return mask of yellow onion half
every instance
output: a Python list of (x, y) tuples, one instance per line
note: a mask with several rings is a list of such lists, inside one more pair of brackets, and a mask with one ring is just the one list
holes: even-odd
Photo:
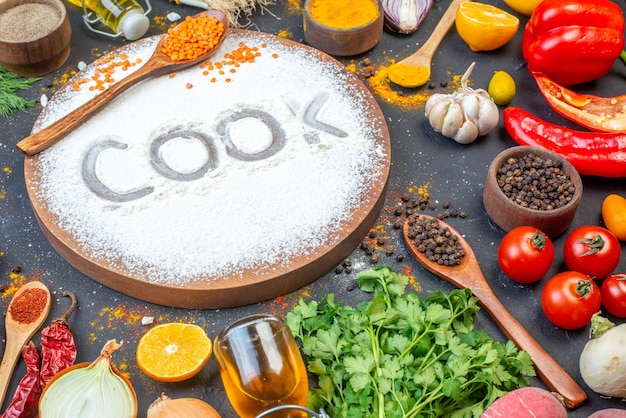
[(135, 391), (130, 381), (120, 373), (111, 362), (111, 356), (122, 344), (110, 339), (104, 346), (98, 358), (91, 363), (87, 362), (77, 364), (61, 371), (46, 385), (39, 402), (39, 418), (64, 418), (70, 416), (74, 418), (136, 418), (138, 413), (138, 405)]
[(147, 418), (194, 418), (198, 417), (205, 418), (220, 418), (219, 413), (209, 404), (199, 399), (187, 397), (188, 398), (178, 398), (174, 399), (170, 398), (163, 393), (159, 398), (150, 405), (147, 412)]

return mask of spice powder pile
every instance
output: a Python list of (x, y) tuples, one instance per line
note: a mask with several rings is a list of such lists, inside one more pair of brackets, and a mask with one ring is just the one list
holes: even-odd
[(62, 15), (58, 9), (48, 3), (33, 3), (21, 4), (10, 8), (0, 13), (0, 39), (14, 42), (35, 40), (44, 36), (51, 32), (59, 23)]
[(34, 322), (41, 314), (47, 303), (48, 294), (44, 289), (36, 288), (27, 289), (14, 297), (9, 307), (9, 313), (12, 319), (19, 323), (26, 324)]

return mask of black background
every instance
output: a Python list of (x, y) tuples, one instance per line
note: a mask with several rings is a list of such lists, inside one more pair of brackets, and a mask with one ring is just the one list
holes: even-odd
[[(141, 325), (142, 316), (155, 316), (155, 323), (180, 321), (201, 324), (212, 339), (225, 325), (248, 314), (265, 312), (283, 316), (300, 298), (317, 299), (332, 291), (342, 303), (353, 304), (368, 297), (354, 287), (355, 273), (371, 266), (370, 258), (357, 248), (349, 258), (355, 270), (351, 274), (330, 272), (303, 289), (273, 300), (239, 308), (212, 310), (184, 310), (145, 303), (106, 288), (77, 271), (56, 253), (44, 237), (33, 215), (26, 192), (23, 174), (24, 157), (14, 145), (29, 133), (41, 109), (39, 105), (28, 112), (0, 119), (0, 159), (3, 171), (0, 176), (0, 283), (9, 287), (16, 277), (10, 273), (19, 267), (25, 280), (38, 279), (47, 284), (53, 293), (53, 308), (47, 324), (69, 305), (59, 293), (67, 289), (77, 293), (79, 308), (70, 319), (78, 349), (78, 361), (93, 361), (107, 340), (115, 338), (126, 343), (114, 356), (113, 363), (130, 377), (139, 398), (139, 417), (145, 416), (149, 404), (163, 392), (172, 397), (193, 396), (209, 401), (224, 417), (236, 417), (226, 398), (214, 359), (195, 377), (182, 383), (164, 384), (153, 381), (138, 369), (134, 357), (136, 343), (148, 328)], [(384, 229), (396, 251), (391, 257), (379, 251), (380, 265), (389, 264), (395, 271), (412, 273), (423, 295), (434, 289), (451, 290), (452, 286), (426, 271), (413, 260), (403, 244), (400, 231), (393, 229), (393, 208), (399, 196), (415, 185), (429, 184), (430, 198), (440, 206), (448, 200), (452, 207), (466, 212), (468, 217), (448, 220), (470, 243), (492, 288), (506, 307), (587, 392), (589, 399), (584, 405), (570, 413), (570, 417), (586, 417), (594, 411), (608, 407), (625, 408), (620, 400), (602, 398), (587, 388), (580, 377), (578, 358), (588, 338), (588, 328), (568, 332), (551, 324), (542, 313), (539, 298), (545, 280), (533, 285), (518, 285), (507, 278), (498, 267), (496, 253), (504, 231), (495, 225), (484, 211), (482, 193), (485, 176), (491, 159), (504, 149), (515, 144), (500, 124), (493, 132), (469, 145), (461, 145), (434, 132), (424, 116), (423, 106), (405, 110), (376, 96), (386, 117), (392, 140), (392, 162), (387, 200), (377, 225)], [(511, 105), (524, 108), (546, 119), (573, 128), (577, 127), (551, 111), (529, 76), (520, 52), (521, 34), (527, 18), (520, 15), (520, 28), (513, 41), (492, 52), (472, 52), (452, 28), (433, 60), (432, 81), (437, 87), (431, 91), (451, 92), (452, 87), (442, 88), (439, 84), (463, 73), (474, 60), (477, 64), (470, 81), (475, 88), (485, 88), (494, 71), (505, 70), (517, 81), (518, 92)], [(65, 75), (78, 70), (79, 61), (88, 62), (127, 43), (122, 39), (112, 39), (91, 33), (82, 22), (82, 9), (67, 4), (73, 32), (71, 54), (64, 66), (45, 77), (23, 95), (32, 98), (45, 94), (50, 97), (61, 85)], [(437, 0), (420, 29), (410, 36), (397, 36), (385, 32), (379, 44), (365, 55), (340, 59), (345, 64), (360, 64), (366, 57), (375, 65), (388, 64), (390, 59), (402, 59), (418, 48), (431, 32), (449, 2)], [(252, 16), (250, 29), (275, 34), (280, 33), (296, 41), (303, 41), (302, 5), (280, 1), (266, 10), (258, 9)], [(587, 224), (601, 224), (601, 202), (608, 193), (626, 194), (625, 180), (584, 176), (584, 197), (570, 229)], [(626, 68), (619, 60), (608, 75), (595, 82), (576, 87), (576, 91), (608, 96), (626, 93)], [(152, 0), (151, 28), (146, 36), (162, 33), (168, 24), (165, 15), (172, 10), (183, 16), (198, 13), (198, 9), (158, 0)], [(476, 324), (502, 341), (505, 337), (485, 313), (480, 312)], [(561, 255), (566, 233), (555, 239), (556, 261), (548, 276), (566, 269)], [(26, 368), (19, 363), (4, 401), (5, 408)], [(513, 13), (502, 1), (486, 1)], [(0, 308), (5, 312), (9, 296), (0, 299)], [(623, 257), (617, 270), (626, 272), (626, 263)], [(398, 254), (406, 255), (403, 262), (395, 261)], [(532, 380), (533, 385), (544, 386), (537, 378)], [(0, 330), (4, 342), (4, 326)]]

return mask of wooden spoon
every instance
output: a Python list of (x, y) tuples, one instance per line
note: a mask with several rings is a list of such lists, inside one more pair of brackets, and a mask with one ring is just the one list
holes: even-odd
[[(0, 406), (3, 403), (7, 390), (11, 376), (20, 357), (22, 347), (32, 338), (42, 325), (48, 316), (51, 305), (51, 298), (49, 290), (41, 281), (32, 281), (22, 286), (14, 295), (8, 307), (5, 320), (6, 334), (6, 344), (2, 360), (0, 364)], [(24, 298), (33, 297), (33, 294), (25, 292), (35, 289), (39, 289), (45, 291), (45, 303), (38, 316), (30, 322), (25, 322), (18, 320), (12, 312), (12, 308), (18, 310), (18, 304), (25, 303)]]
[[(441, 227), (446, 227), (458, 237), (458, 241), (465, 252), (460, 264), (453, 267), (440, 265), (431, 261), (415, 247), (413, 240), (409, 237), (410, 217), (405, 223), (403, 228), (404, 238), (410, 251), (421, 265), (431, 272), (460, 288), (467, 288), (471, 290), (484, 308), (508, 338), (514, 342), (519, 348), (528, 352), (533, 360), (538, 375), (549, 388), (559, 394), (568, 408), (576, 408), (586, 400), (587, 396), (583, 389), (568, 374), (539, 344), (517, 320), (511, 315), (497, 298), (487, 282), (480, 268), (474, 253), (467, 241), (455, 230), (443, 221), (438, 220)], [(419, 214), (418, 215), (429, 219), (437, 219), (427, 215)]]
[(53, 123), (23, 139), (17, 145), (18, 149), (27, 155), (33, 155), (48, 148), (57, 142), (65, 135), (82, 124), (102, 107), (134, 84), (147, 78), (166, 74), (192, 66), (205, 60), (213, 54), (223, 42), (226, 37), (229, 22), (226, 14), (219, 10), (209, 10), (196, 15), (205, 14), (209, 17), (213, 16), (223, 23), (225, 30), (216, 46), (206, 53), (194, 59), (182, 61), (174, 61), (169, 56), (162, 52), (161, 46), (168, 36), (164, 35), (157, 45), (153, 55), (137, 70), (112, 84), (105, 90), (101, 92), (85, 103)]
[(388, 70), (388, 77), (393, 83), (406, 88), (415, 88), (423, 85), (429, 80), (431, 71), (431, 62), (434, 55), (441, 42), (454, 23), (457, 10), (461, 2), (468, 0), (452, 0), (450, 4), (438, 23), (430, 36), (420, 49), (408, 57), (390, 66)]

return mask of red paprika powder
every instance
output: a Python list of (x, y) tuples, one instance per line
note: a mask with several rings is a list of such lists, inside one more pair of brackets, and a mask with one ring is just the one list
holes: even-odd
[(33, 288), (25, 290), (11, 301), (9, 308), (9, 313), (12, 319), (20, 323), (31, 323), (38, 319), (47, 304), (48, 293), (44, 289), (38, 288)]

